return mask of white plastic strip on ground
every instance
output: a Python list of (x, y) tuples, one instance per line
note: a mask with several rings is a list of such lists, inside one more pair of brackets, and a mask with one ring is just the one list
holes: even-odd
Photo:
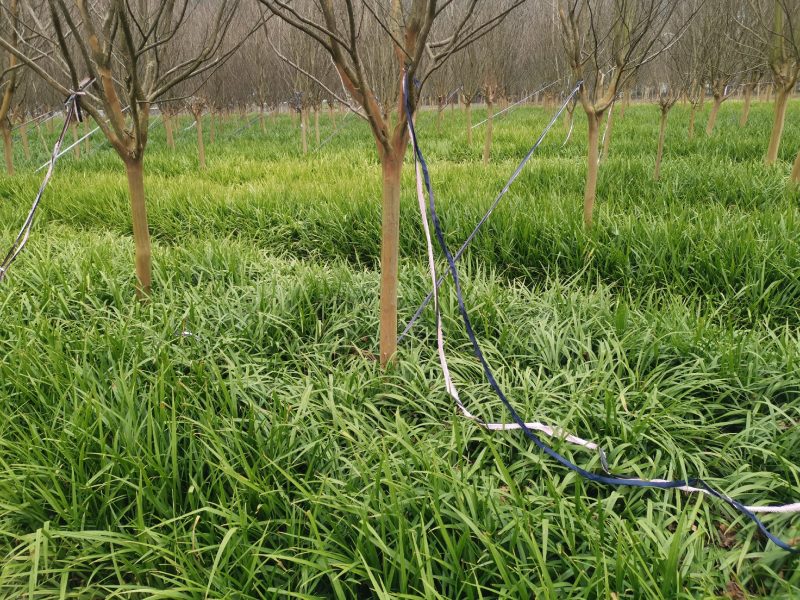
[[(496, 431), (508, 431), (522, 428), (517, 423), (487, 423), (469, 412), (460, 400), (457, 389), (452, 379), (447, 362), (444, 346), (444, 340), (437, 284), (434, 250), (428, 222), (419, 164), (415, 159), (416, 181), (417, 195), (423, 227), (426, 239), (429, 268), (433, 286), (433, 298), (436, 320), (438, 353), (447, 391), (453, 399), (464, 417), (474, 421), (487, 430)], [(591, 451), (601, 451), (597, 444), (567, 433), (560, 429), (537, 422), (525, 423), (528, 429), (539, 431), (551, 437), (563, 439), (572, 444), (583, 447)]]

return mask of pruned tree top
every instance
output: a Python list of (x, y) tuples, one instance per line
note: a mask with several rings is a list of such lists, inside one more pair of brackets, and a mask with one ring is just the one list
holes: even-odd
[(601, 113), (613, 103), (618, 92), (635, 74), (638, 68), (651, 61), (662, 52), (676, 43), (684, 33), (687, 21), (677, 18), (680, 1), (665, 2), (661, 0), (559, 0), (559, 14), (562, 25), (563, 41), (569, 63), (574, 74), (585, 83), (581, 101), (587, 109)]
[[(401, 142), (405, 147), (405, 120), (399, 83), (405, 71), (410, 81), (422, 83), (443, 66), (449, 57), (484, 36), (500, 23), (513, 8), (522, 4), (525, 0), (502, 0), (494, 2), (489, 15), (479, 8), (480, 0), (416, 0), (381, 3), (371, 0), (328, 0), (291, 2), (287, 0), (258, 0), (273, 14), (314, 40), (327, 51), (349, 96), (360, 106), (383, 153), (393, 152), (392, 146)], [(409, 99), (413, 110), (416, 105), (418, 94), (410, 89)], [(393, 128), (389, 116), (395, 109), (400, 117)], [(348, 102), (344, 97), (338, 96), (337, 101)]]
[[(61, 95), (67, 96), (87, 78), (94, 81), (87, 91), (83, 105), (96, 121), (112, 144), (122, 155), (139, 156), (145, 146), (149, 106), (185, 81), (220, 67), (239, 44), (224, 45), (241, 0), (202, 2), (194, 0), (141, 0), (135, 3), (116, 0), (93, 1), (79, 0), (69, 4), (63, 0), (40, 0), (25, 4), (25, 29), (33, 42), (24, 44), (7, 33), (0, 31), (0, 47), (28, 66)], [(185, 31), (188, 24), (193, 24), (191, 36)]]

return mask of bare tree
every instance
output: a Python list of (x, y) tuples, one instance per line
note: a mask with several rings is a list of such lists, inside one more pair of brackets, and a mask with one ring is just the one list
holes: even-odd
[(583, 81), (579, 95), (580, 101), (588, 120), (588, 164), (584, 200), (584, 221), (587, 227), (591, 226), (595, 201), (599, 164), (599, 127), (601, 119), (613, 104), (619, 92), (640, 66), (651, 60), (680, 37), (681, 25), (672, 21), (678, 2), (665, 2), (658, 0), (558, 0), (564, 47), (575, 78)]
[(775, 91), (774, 121), (765, 160), (767, 164), (774, 164), (777, 159), (784, 127), (786, 110), (790, 96), (800, 76), (800, 3), (796, 0), (749, 0), (748, 12), (742, 12), (740, 24), (752, 35), (754, 48), (761, 51), (762, 58), (767, 64), (771, 72)]
[(743, 86), (743, 91), (744, 99), (739, 121), (738, 125), (741, 129), (747, 125), (749, 118), (753, 93), (763, 78), (765, 72), (758, 66), (751, 69), (747, 72)]
[(704, 57), (703, 64), (705, 71), (704, 82), (708, 84), (713, 98), (713, 103), (706, 127), (706, 135), (712, 135), (721, 104), (730, 97), (735, 90), (733, 84), (737, 74), (745, 71), (742, 56), (737, 47), (737, 41), (741, 36), (741, 28), (737, 19), (737, 9), (741, 4), (741, 0), (706, 0), (695, 20), (701, 25)]
[[(15, 54), (4, 49), (0, 53), (0, 88), (2, 92), (0, 99), (0, 129), (3, 139), (6, 170), (9, 175), (14, 174), (12, 136), (11, 131), (11, 117), (14, 95), (18, 86), (20, 63)], [(21, 28), (20, 17), (20, 9), (18, 0), (3, 0), (0, 4), (0, 10), (4, 13), (0, 17), (0, 35), (10, 38), (15, 46), (19, 45)]]
[(457, 74), (460, 87), (460, 98), (464, 108), (466, 120), (467, 145), (471, 147), (473, 142), (472, 119), (472, 106), (480, 93), (482, 61), (477, 48), (474, 44), (453, 57), (453, 72)]
[[(141, 0), (135, 3), (112, 0), (92, 2), (77, 0), (70, 7), (65, 0), (44, 0), (30, 11), (34, 22), (31, 26), (44, 50), (36, 53), (7, 32), (0, 33), (0, 46), (25, 64), (65, 97), (78, 88), (83, 80), (91, 82), (82, 101), (82, 108), (94, 119), (125, 165), (130, 196), (135, 248), (136, 273), (138, 278), (137, 294), (141, 297), (149, 295), (151, 288), (151, 248), (145, 200), (143, 159), (147, 143), (151, 106), (179, 84), (196, 75), (209, 71), (222, 63), (232, 50), (222, 51), (224, 41), (240, 0), (218, 1), (200, 4), (191, 0)], [(187, 25), (194, 23), (192, 35), (186, 36)], [(40, 66), (42, 51), (50, 61)]]
[(703, 28), (704, 24), (702, 19), (691, 19), (702, 8), (704, 0), (688, 0), (680, 7), (676, 18), (682, 22), (688, 22), (686, 29), (670, 50), (670, 55), (672, 59), (673, 75), (680, 78), (680, 87), (683, 98), (690, 106), (689, 124), (687, 137), (691, 141), (694, 137), (697, 112), (701, 108), (705, 92), (704, 78), (705, 74), (706, 46)]
[[(476, 16), (477, 0), (410, 0), (379, 4), (371, 0), (325, 0), (298, 2), (282, 0), (258, 0), (273, 14), (316, 41), (330, 55), (343, 85), (358, 107), (357, 111), (369, 124), (376, 142), (383, 175), (380, 314), (380, 361), (385, 366), (395, 354), (397, 343), (397, 304), (399, 237), (400, 176), (409, 137), (403, 102), (404, 81), (412, 82), (406, 90), (410, 107), (415, 111), (419, 97), (419, 86), (451, 56), (495, 27), (513, 9), (524, 0), (497, 0), (488, 20)], [(392, 90), (380, 95), (375, 88), (377, 82), (389, 81)], [(360, 32), (366, 28), (375, 33), (363, 37)], [(368, 61), (368, 57), (380, 51), (376, 60)], [(351, 103), (341, 95), (337, 99), (346, 104)], [(443, 27), (442, 23), (457, 23), (452, 27)], [(383, 59), (391, 56), (391, 64)]]
[(283, 63), (279, 71), (291, 92), (294, 105), (301, 118), (301, 146), (303, 154), (308, 153), (308, 136), (310, 128), (310, 114), (313, 110), (316, 146), (320, 145), (319, 115), (325, 91), (335, 86), (331, 78), (332, 71), (330, 58), (316, 41), (279, 19), (271, 25), (271, 34), (277, 42), (269, 41), (275, 53)]
[(675, 55), (678, 51), (678, 47), (673, 47), (671, 52), (664, 53), (654, 62), (651, 77), (658, 91), (658, 103), (660, 110), (660, 122), (657, 151), (653, 177), (656, 181), (660, 179), (661, 166), (665, 142), (665, 136), (669, 113), (679, 98), (683, 90), (684, 79), (681, 73), (681, 63), (675, 60)]
[(203, 122), (202, 118), (208, 107), (208, 102), (204, 96), (200, 95), (195, 95), (187, 100), (186, 107), (194, 119), (194, 128), (196, 131), (198, 154), (198, 164), (200, 170), (206, 170), (206, 157), (204, 135)]

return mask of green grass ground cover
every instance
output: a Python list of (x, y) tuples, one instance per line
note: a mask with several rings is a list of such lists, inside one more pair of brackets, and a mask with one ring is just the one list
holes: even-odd
[[(176, 153), (165, 148), (161, 126), (153, 129), (146, 159), (146, 185), (154, 243), (155, 293), (148, 305), (134, 302), (132, 242), (124, 175), (119, 160), (108, 147), (59, 164), (29, 245), (0, 292), (0, 596), (42, 598), (458, 597), (714, 597), (739, 589), (756, 598), (800, 595), (798, 561), (761, 539), (754, 526), (718, 502), (675, 492), (598, 488), (546, 459), (518, 433), (488, 434), (458, 416), (443, 389), (429, 311), (401, 352), (397, 368), (382, 375), (369, 356), (376, 350), (380, 171), (366, 126), (349, 117), (324, 149), (303, 157), (296, 125), (281, 117), (232, 136), (244, 121), (230, 119), (208, 150), (209, 168), (198, 171), (193, 130), (179, 132)], [(601, 169), (596, 227), (587, 234), (580, 223), (585, 124), (578, 118), (573, 140), (562, 149), (564, 130), (557, 126), (465, 256), (462, 268), (468, 304), (486, 353), (508, 395), (526, 418), (546, 421), (603, 444), (615, 472), (651, 477), (704, 476), (746, 503), (797, 501), (800, 496), (800, 201), (784, 183), (800, 141), (800, 103), (790, 106), (780, 166), (762, 165), (771, 118), (769, 105), (757, 105), (745, 130), (737, 127), (739, 104), (727, 102), (712, 138), (685, 139), (689, 112), (679, 105), (671, 115), (661, 182), (652, 182), (658, 108), (636, 105), (615, 123), (610, 154)], [(433, 113), (421, 113), (419, 126), (450, 244), (460, 244), (550, 117), (544, 108), (523, 108), (498, 121), (492, 164), (482, 166), (480, 140), (466, 148), (463, 114), (449, 111), (438, 134)], [(467, 405), (486, 420), (507, 418), (484, 381), (459, 322), (453, 290), (444, 290), (443, 305), (451, 370)], [(407, 167), (402, 212), (401, 316), (407, 320), (427, 291), (423, 238)], [(38, 155), (0, 182), (0, 241), (13, 239), (41, 178), (31, 170), (46, 159), (41, 143)], [(768, 515), (767, 522), (783, 539), (800, 539), (799, 519)], [(577, 463), (598, 469), (597, 458), (558, 444)], [(332, 131), (324, 114), (322, 137)]]

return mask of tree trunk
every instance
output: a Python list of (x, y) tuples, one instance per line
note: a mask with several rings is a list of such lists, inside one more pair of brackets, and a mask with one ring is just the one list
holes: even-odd
[(54, 132), (54, 118), (50, 118), (47, 122), (47, 126), (48, 134), (53, 134)]
[(664, 146), (666, 125), (667, 123), (668, 111), (662, 110), (660, 124), (657, 154), (654, 172), (654, 180), (658, 181), (660, 178), (660, 170), (663, 154), (663, 150)]
[(610, 142), (611, 140), (614, 122), (614, 117), (613, 104), (612, 104), (608, 114), (607, 123), (604, 135), (603, 143), (602, 160), (604, 160), (607, 158), (610, 147)]
[(688, 140), (692, 140), (694, 136), (695, 130), (696, 111), (697, 109), (696, 103), (692, 102), (691, 105), (689, 125), (688, 136)]
[(214, 145), (216, 137), (215, 116), (213, 111), (209, 113), (210, 119), (210, 144)]
[(76, 159), (79, 159), (81, 154), (80, 144), (78, 143), (79, 135), (77, 122), (73, 122), (71, 125), (72, 134), (75, 145), (73, 151)]
[(163, 113), (163, 118), (166, 135), (166, 142), (169, 149), (175, 150), (175, 145), (173, 131), (173, 126), (171, 117), (167, 114)]
[(382, 162), (383, 186), (382, 191), (382, 222), (380, 304), (380, 362), (384, 367), (393, 360), (397, 347), (397, 300), (399, 253), (399, 230), (401, 174), (403, 156), (398, 152), (399, 156), (383, 155)]
[(260, 127), (262, 134), (267, 132), (266, 131), (265, 118), (264, 106), (263, 103), (260, 107), (259, 120)]
[(320, 138), (319, 115), (319, 108), (315, 107), (314, 111), (315, 125), (315, 136), (316, 146), (319, 147), (321, 142)]
[(744, 102), (741, 116), (739, 122), (739, 127), (742, 128), (747, 124), (749, 117), (752, 95), (753, 89), (751, 85), (746, 85), (744, 92)]
[(13, 153), (12, 136), (9, 124), (4, 120), (2, 127), (2, 134), (4, 146), (4, 152), (7, 175), (14, 176)]
[(195, 116), (197, 133), (198, 154), (199, 158), (199, 168), (204, 171), (206, 167), (205, 145), (204, 144), (202, 122), (202, 115), (197, 115), (199, 116)]
[(308, 114), (307, 109), (303, 108), (301, 112), (301, 120), (300, 124), (301, 132), (301, 137), (302, 151), (303, 155), (306, 155), (308, 150), (307, 143)]
[(48, 152), (49, 149), (46, 141), (43, 134), (41, 125), (37, 124), (36, 128), (40, 140), (43, 146), (45, 152)]
[(800, 150), (798, 153), (794, 163), (790, 178), (793, 183), (800, 185)]
[(135, 248), (135, 265), (138, 282), (136, 293), (139, 299), (143, 299), (149, 296), (151, 291), (151, 245), (146, 211), (144, 183), (143, 158), (126, 160), (125, 163), (131, 204), (133, 233)]
[(90, 127), (90, 123), (87, 117), (84, 121), (84, 137), (85, 135), (84, 144), (84, 150), (88, 156), (91, 150), (89, 132), (91, 131)]
[(438, 109), (436, 125), (436, 130), (437, 134), (440, 134), (441, 132), (442, 119), (443, 119), (444, 106), (439, 105)]
[(337, 125), (335, 116), (335, 112), (331, 103), (328, 104), (329, 114), (330, 118), (333, 130), (333, 131), (337, 131)]
[(723, 100), (722, 97), (715, 96), (714, 100), (705, 131), (707, 136), (710, 136), (712, 133), (716, 122), (719, 110)]
[(584, 199), (584, 223), (587, 229), (592, 226), (593, 212), (596, 196), (596, 191), (599, 167), (599, 119), (596, 113), (587, 113), (588, 125), (588, 154), (587, 175)]
[(26, 123), (20, 123), (20, 134), (23, 147), (23, 150), (26, 161), (31, 161), (31, 153)]
[(471, 107), (471, 103), (465, 103), (466, 122), (467, 140), (469, 146), (471, 147), (473, 139), (472, 128)]
[(485, 142), (483, 153), (483, 164), (486, 165), (488, 164), (491, 152), (493, 132), (493, 106), (492, 99), (487, 94), (487, 116)]
[(777, 159), (785, 121), (785, 114), (790, 94), (793, 86), (789, 87), (782, 87), (776, 96), (774, 112), (774, 121), (766, 157), (766, 164), (774, 164)]

